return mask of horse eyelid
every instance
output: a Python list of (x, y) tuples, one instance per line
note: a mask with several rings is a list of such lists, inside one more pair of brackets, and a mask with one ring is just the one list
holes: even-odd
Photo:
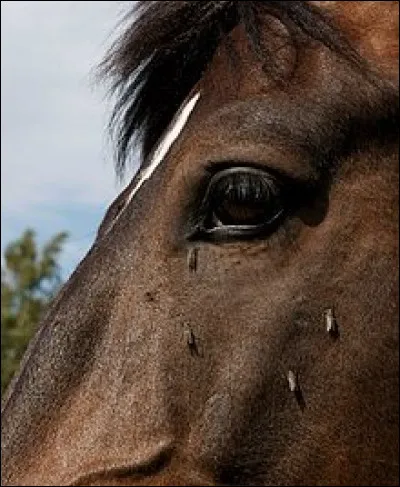
[(283, 182), (287, 181), (287, 182), (295, 180), (295, 176), (285, 169), (279, 167), (272, 162), (259, 163), (248, 160), (245, 161), (240, 159), (231, 159), (227, 160), (210, 160), (205, 164), (204, 170), (208, 177), (212, 177), (219, 173), (233, 171), (241, 168), (253, 173), (263, 173)]

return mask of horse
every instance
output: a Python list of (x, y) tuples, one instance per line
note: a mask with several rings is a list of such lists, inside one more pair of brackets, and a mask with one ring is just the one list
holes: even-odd
[(398, 2), (274, 1), (137, 1), (125, 19), (123, 31), (107, 53), (97, 72), (114, 93), (116, 101), (110, 124), (115, 143), (117, 175), (128, 172), (134, 153), (140, 152), (141, 167), (107, 211), (91, 249), (52, 303), (4, 399), (2, 414), (2, 485), (399, 485), (398, 307)]

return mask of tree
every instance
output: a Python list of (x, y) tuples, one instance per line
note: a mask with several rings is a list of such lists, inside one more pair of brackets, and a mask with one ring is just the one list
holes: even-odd
[(62, 283), (58, 259), (67, 236), (65, 232), (58, 233), (39, 249), (36, 240), (35, 232), (31, 229), (27, 229), (20, 238), (8, 245), (4, 253), (4, 260), (1, 267), (1, 388), (3, 393), (10, 380), (18, 368), (21, 359), (29, 342), (36, 330), (41, 317), (49, 302), (58, 290)]

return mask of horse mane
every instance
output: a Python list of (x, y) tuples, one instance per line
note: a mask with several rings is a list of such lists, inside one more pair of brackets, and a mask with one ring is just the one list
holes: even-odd
[(350, 61), (360, 64), (361, 60), (325, 12), (307, 2), (274, 1), (138, 1), (123, 20), (131, 23), (113, 44), (99, 68), (100, 77), (111, 81), (111, 92), (117, 96), (110, 123), (110, 129), (116, 145), (116, 168), (118, 176), (122, 175), (134, 146), (140, 146), (142, 161), (147, 157), (182, 103), (202, 76), (222, 39), (236, 26), (243, 22), (252, 47), (262, 53), (264, 68), (272, 76), (276, 76), (273, 60), (274, 53), (265, 45), (260, 42), (258, 23), (260, 13), (266, 13), (281, 20), (294, 40), (300, 34), (321, 43)]

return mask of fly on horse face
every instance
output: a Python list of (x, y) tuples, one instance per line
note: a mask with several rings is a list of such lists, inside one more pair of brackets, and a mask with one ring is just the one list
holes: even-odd
[(51, 306), (4, 401), (2, 427), (2, 485), (395, 485), (399, 484), (398, 214), (398, 2), (203, 1), (137, 2), (125, 29), (100, 66), (101, 74), (110, 81), (118, 97), (112, 121), (116, 142), (118, 174), (126, 170), (135, 147), (141, 146), (141, 168), (107, 212), (93, 246)]

